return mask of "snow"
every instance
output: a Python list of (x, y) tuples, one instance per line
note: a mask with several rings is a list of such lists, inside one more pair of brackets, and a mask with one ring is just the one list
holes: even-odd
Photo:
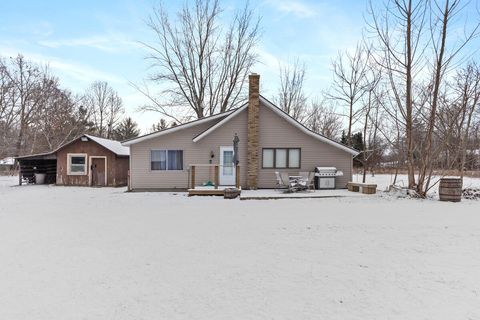
[(241, 194), (241, 198), (246, 198), (250, 199), (255, 198), (261, 199), (270, 198), (287, 198), (320, 198), (339, 197), (364, 197), (368, 195), (356, 192), (350, 192), (345, 189), (321, 190), (312, 190), (296, 192), (290, 193), (285, 191), (285, 189), (273, 190), (275, 189), (261, 189), (259, 190), (242, 190)]
[(14, 161), (15, 161), (13, 157), (5, 157), (7, 158), (0, 159), (0, 165), (8, 165), (12, 166), (14, 165)]
[[(125, 188), (102, 188), (39, 186), (15, 186), (16, 177), (0, 177), (0, 319), (284, 319), (480, 319), (480, 201), (464, 200), (460, 203), (446, 203), (433, 200), (398, 199), (380, 194), (360, 197), (258, 201), (225, 200), (220, 197), (188, 197), (183, 193), (125, 193)], [(388, 181), (388, 177), (376, 176), (377, 181)]]
[[(373, 176), (371, 174), (367, 174), (366, 179), (366, 183), (373, 183), (377, 184), (377, 189), (382, 191), (386, 191), (391, 184), (393, 184), (394, 178), (394, 174), (381, 174)], [(463, 188), (480, 188), (480, 178), (463, 177)], [(443, 177), (438, 176), (434, 176), (432, 182), (433, 186), (429, 192), (429, 196), (435, 199), (438, 199), (438, 189), (439, 185), (438, 180)], [(407, 175), (403, 174), (399, 174), (396, 181), (396, 185), (403, 187), (408, 187), (408, 179)], [(357, 182), (361, 182), (363, 175), (361, 174), (355, 174), (353, 177), (353, 181)]]
[(126, 147), (121, 144), (121, 142), (113, 140), (106, 139), (86, 134), (84, 135), (88, 137), (88, 138), (94, 141), (113, 152), (118, 155), (123, 156), (128, 156), (130, 153), (129, 147)]

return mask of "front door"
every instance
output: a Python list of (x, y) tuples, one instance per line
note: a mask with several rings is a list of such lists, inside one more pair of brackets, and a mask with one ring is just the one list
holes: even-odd
[(232, 146), (221, 146), (220, 149), (220, 157), (219, 180), (220, 185), (228, 186), (235, 185), (235, 168), (232, 162), (233, 158), (234, 151)]
[(106, 168), (106, 159), (104, 158), (92, 158), (91, 165), (91, 175), (92, 186), (105, 186), (106, 184), (105, 178)]

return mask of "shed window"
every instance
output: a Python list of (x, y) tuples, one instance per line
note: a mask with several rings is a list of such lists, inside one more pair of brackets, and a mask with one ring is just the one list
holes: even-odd
[(69, 175), (86, 175), (87, 173), (87, 155), (85, 154), (67, 154), (67, 162), (68, 160), (67, 173)]
[(278, 169), (295, 168), (300, 168), (301, 156), (301, 148), (264, 148), (262, 151), (262, 168), (274, 168)]
[(151, 150), (151, 170), (183, 170), (183, 150)]

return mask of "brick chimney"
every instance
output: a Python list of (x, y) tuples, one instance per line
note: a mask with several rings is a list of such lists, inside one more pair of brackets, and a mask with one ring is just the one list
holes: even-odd
[(247, 189), (257, 189), (258, 185), (259, 155), (259, 109), (260, 105), (259, 100), (259, 81), (260, 75), (253, 73), (249, 75), (249, 96), (247, 114), (248, 112), (247, 137), (248, 138), (247, 145), (247, 159), (248, 163), (247, 170)]

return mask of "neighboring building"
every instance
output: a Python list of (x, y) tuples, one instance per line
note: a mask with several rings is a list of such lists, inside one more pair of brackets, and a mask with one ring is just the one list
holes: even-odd
[(114, 141), (85, 134), (78, 137), (70, 142), (63, 145), (54, 151), (47, 153), (17, 157), (20, 165), (20, 185), (23, 178), (33, 182), (35, 179), (35, 174), (46, 174), (45, 182), (60, 185), (91, 186), (126, 186), (128, 181), (129, 149), (121, 145), (120, 141)]
[(232, 164), (233, 146), (232, 140), (237, 133), (239, 138), (238, 156), (240, 168), (240, 185), (245, 189), (274, 188), (276, 184), (275, 171), (297, 174), (301, 171), (313, 171), (318, 166), (335, 167), (343, 172), (343, 176), (337, 178), (337, 188), (345, 188), (347, 183), (352, 177), (352, 160), (358, 151), (309, 130), (259, 94), (259, 75), (254, 74), (249, 76), (249, 102), (240, 108), (159, 131), (123, 142), (123, 145), (130, 147), (130, 189), (135, 190), (162, 189), (185, 189), (189, 187), (191, 179), (190, 168), (194, 164), (196, 168), (196, 181), (200, 183), (212, 180), (212, 170), (205, 168), (200, 172), (201, 165), (220, 164), (218, 180), (220, 185), (235, 185), (235, 171)]
[(7, 157), (3, 159), (0, 159), (0, 173), (5, 172), (12, 172), (14, 169), (15, 159), (12, 157)]

